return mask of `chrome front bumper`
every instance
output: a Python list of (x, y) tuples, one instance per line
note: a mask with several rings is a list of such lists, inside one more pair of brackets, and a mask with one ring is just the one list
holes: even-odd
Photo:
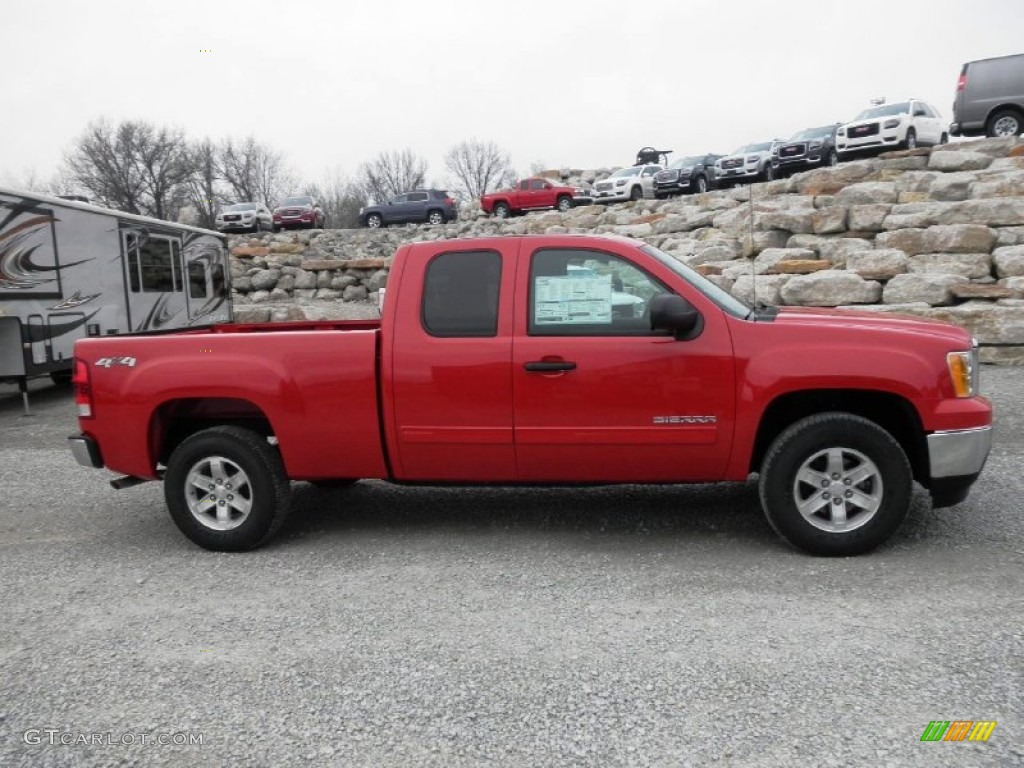
[(990, 451), (992, 439), (992, 426), (987, 426), (973, 429), (942, 431), (927, 434), (931, 478), (958, 477), (978, 474), (982, 469)]

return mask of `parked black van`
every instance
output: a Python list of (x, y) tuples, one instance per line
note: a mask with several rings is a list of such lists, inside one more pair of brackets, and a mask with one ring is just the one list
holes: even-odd
[(1024, 133), (1024, 53), (964, 63), (958, 82), (953, 109), (953, 120), (948, 132), (954, 136), (1013, 136)]

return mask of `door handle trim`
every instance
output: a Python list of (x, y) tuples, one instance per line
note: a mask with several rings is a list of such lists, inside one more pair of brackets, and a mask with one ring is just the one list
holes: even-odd
[(529, 372), (560, 372), (576, 370), (576, 363), (567, 361), (533, 361), (524, 363), (524, 369)]

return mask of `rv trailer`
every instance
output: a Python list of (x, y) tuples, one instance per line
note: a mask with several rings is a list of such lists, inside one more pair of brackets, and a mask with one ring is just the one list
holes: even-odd
[(0, 381), (17, 381), (27, 404), (27, 379), (49, 374), (57, 384), (71, 379), (73, 343), (80, 337), (168, 330), (231, 321), (230, 273), (225, 236), (212, 231), (116, 211), (85, 203), (0, 188)]

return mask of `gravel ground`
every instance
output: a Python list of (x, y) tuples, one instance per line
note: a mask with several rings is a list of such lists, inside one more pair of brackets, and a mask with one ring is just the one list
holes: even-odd
[[(933, 513), (920, 491), (910, 518), (891, 543), (871, 556), (835, 560), (810, 558), (785, 548), (762, 520), (754, 485), (553, 490), (403, 488), (370, 481), (340, 492), (295, 485), (296, 511), (279, 538), (261, 551), (237, 556), (194, 548), (172, 525), (156, 483), (115, 493), (103, 472), (75, 466), (63, 440), (75, 427), (68, 392), (34, 385), (34, 417), (20, 416), (20, 400), (9, 387), (0, 392), (0, 766), (290, 766), (294, 765), (735, 766), (1004, 766), (1024, 764), (1022, 712), (1024, 497), (1024, 371), (985, 368), (983, 382), (998, 407), (996, 443), (986, 471), (965, 504)], [(927, 722), (982, 718), (999, 721), (988, 743), (920, 743)], [(163, 736), (202, 738), (202, 745), (155, 744)], [(58, 744), (64, 739), (100, 739), (104, 744)]]

